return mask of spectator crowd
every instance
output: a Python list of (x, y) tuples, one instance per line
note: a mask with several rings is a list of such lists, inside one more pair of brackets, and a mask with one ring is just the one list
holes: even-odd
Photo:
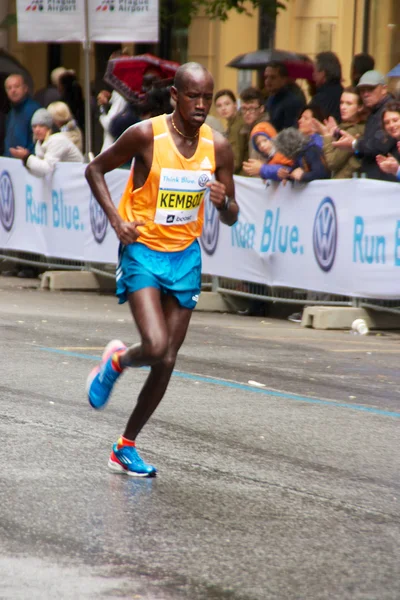
[[(263, 90), (252, 86), (242, 91), (238, 102), (232, 89), (217, 90), (214, 101), (218, 119), (209, 115), (208, 122), (212, 128), (223, 132), (233, 148), (235, 174), (280, 182), (297, 181), (306, 183), (317, 179), (363, 177), (391, 181), (400, 181), (400, 111), (399, 99), (389, 91), (384, 76), (376, 70), (373, 57), (364, 53), (356, 55), (352, 62), (350, 77), (352, 85), (343, 88), (341, 62), (333, 52), (321, 52), (315, 57), (312, 81), (305, 90), (290, 75), (286, 62), (273, 61), (265, 66)], [(34, 175), (43, 176), (52, 172), (58, 161), (82, 161), (85, 115), (82, 89), (74, 71), (59, 66), (51, 74), (51, 84), (32, 97), (23, 73), (10, 74), (4, 82), (9, 111), (3, 114), (0, 147), (1, 155), (20, 158)], [(101, 89), (95, 101), (98, 123), (103, 138), (98, 150), (106, 150), (126, 128), (142, 119), (173, 110), (167, 87), (153, 68), (144, 74), (142, 88), (135, 101), (128, 101), (117, 90)], [(111, 54), (110, 59), (130, 57), (129, 52), (123, 51)]]
[[(385, 77), (376, 69), (373, 57), (363, 52), (353, 57), (350, 76), (351, 85), (344, 88), (341, 63), (334, 52), (321, 52), (314, 58), (313, 81), (293, 80), (285, 62), (273, 61), (265, 66), (263, 88), (249, 87), (241, 92), (238, 100), (231, 89), (221, 89), (215, 94), (214, 103), (218, 118), (209, 115), (206, 122), (226, 137), (233, 149), (235, 174), (247, 177), (257, 177), (286, 184), (290, 181), (305, 183), (320, 179), (363, 177), (388, 181), (400, 181), (400, 94), (389, 92)], [(63, 67), (58, 67), (51, 72), (51, 84), (32, 96), (24, 73), (12, 73), (5, 79), (3, 99), (0, 104), (0, 155), (18, 158), (33, 175), (40, 177), (50, 176), (58, 162), (84, 162), (85, 113), (83, 93), (75, 72)], [(130, 126), (144, 119), (173, 111), (169, 88), (173, 80), (164, 81), (153, 67), (143, 74), (142, 89), (129, 101), (115, 89), (102, 89), (90, 99), (102, 139), (96, 151), (104, 151)], [(110, 60), (129, 58), (129, 53), (124, 50), (110, 55)]]
[(215, 96), (215, 107), (218, 115), (227, 122), (225, 134), (234, 152), (236, 174), (283, 182), (296, 181), (306, 183), (317, 179), (363, 177), (388, 181), (400, 181), (400, 103), (395, 94), (389, 92), (385, 77), (376, 70), (373, 57), (363, 52), (353, 58), (350, 77), (351, 85), (344, 88), (340, 61), (334, 52), (320, 52), (315, 59), (312, 85), (305, 91), (290, 77), (287, 65), (283, 62), (272, 61), (264, 69), (264, 90), (253, 87), (242, 90), (238, 103), (233, 92), (228, 89), (218, 91)]

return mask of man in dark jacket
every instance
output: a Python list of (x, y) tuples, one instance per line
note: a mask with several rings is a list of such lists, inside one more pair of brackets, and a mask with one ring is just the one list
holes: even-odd
[(288, 75), (288, 71), (285, 64), (277, 61), (272, 61), (266, 66), (264, 74), (265, 88), (269, 95), (266, 105), (266, 109), (269, 115), (272, 124), (278, 132), (288, 127), (297, 126), (297, 120), (302, 110), (305, 106), (304, 96), (299, 88), (294, 87)]
[(364, 135), (357, 139), (347, 132), (341, 131), (341, 137), (338, 141), (331, 143), (335, 147), (350, 150), (352, 149), (355, 155), (361, 159), (361, 172), (365, 174), (367, 178), (389, 181), (397, 181), (393, 175), (384, 173), (379, 167), (376, 162), (376, 155), (387, 155), (392, 149), (395, 144), (394, 139), (389, 136), (383, 129), (382, 124), (382, 116), (386, 103), (392, 99), (388, 92), (383, 75), (376, 70), (372, 70), (367, 72), (361, 77), (357, 87), (360, 91), (361, 98), (365, 107), (370, 110), (370, 114), (366, 122)]
[(35, 111), (40, 108), (39, 104), (29, 96), (29, 89), (22, 74), (10, 74), (5, 81), (5, 90), (11, 105), (11, 109), (7, 115), (4, 145), (4, 156), (11, 157), (10, 148), (15, 148), (19, 146), (28, 149), (32, 154), (34, 151), (34, 144), (32, 134), (31, 120)]
[(340, 61), (334, 52), (322, 52), (316, 55), (314, 74), (314, 78), (317, 90), (310, 103), (310, 107), (318, 106), (326, 114), (334, 117), (337, 122), (340, 122), (340, 101), (343, 88), (341, 84), (342, 74)]

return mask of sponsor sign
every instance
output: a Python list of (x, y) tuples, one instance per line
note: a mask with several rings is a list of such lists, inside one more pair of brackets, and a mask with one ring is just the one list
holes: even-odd
[[(306, 185), (266, 186), (260, 179), (235, 177), (236, 198), (240, 209), (239, 218), (233, 228), (220, 223), (218, 213), (207, 198), (206, 172), (164, 173), (164, 189), (160, 191), (160, 203), (167, 219), (174, 223), (177, 215), (186, 215), (198, 210), (196, 196), (204, 194), (204, 227), (201, 239), (203, 273), (277, 287), (297, 288), (349, 296), (389, 299), (400, 299), (400, 220), (398, 204), (399, 184), (365, 180), (316, 181)], [(107, 225), (104, 213), (91, 196), (84, 174), (85, 165), (77, 163), (59, 163), (51, 179), (32, 176), (19, 160), (0, 157), (0, 248), (24, 251), (85, 262), (115, 263), (118, 255), (118, 240), (113, 229)], [(105, 176), (114, 204), (118, 205), (129, 175), (129, 171), (117, 169)]]
[(328, 197), (323, 199), (319, 206), (315, 217), (313, 231), (313, 244), (314, 254), (318, 264), (323, 271), (330, 271), (334, 263), (336, 253), (337, 239), (337, 221), (335, 208), (333, 200)]
[(198, 171), (186, 171), (177, 169), (161, 168), (159, 191), (158, 193), (156, 211), (154, 219), (154, 223), (165, 225), (183, 225), (197, 221), (199, 209), (204, 199), (207, 188), (206, 185), (210, 179), (210, 173)]
[(90, 195), (90, 218), (91, 228), (95, 241), (99, 244), (101, 244), (106, 236), (108, 221), (107, 217), (103, 210), (95, 199), (91, 193)]
[(158, 0), (17, 0), (17, 20), (18, 42), (82, 42), (86, 41), (85, 20), (85, 7), (87, 3), (89, 39), (96, 42), (158, 42), (159, 16)]
[(7, 170), (1, 171), (0, 180), (0, 221), (2, 225), (7, 232), (11, 230), (14, 223), (15, 211), (15, 198), (13, 186), (10, 174)]
[(125, 42), (130, 43), (135, 42), (159, 42), (159, 13), (158, 0), (87, 0), (89, 9), (89, 22), (90, 40), (98, 42)]
[(84, 0), (17, 0), (17, 23), (18, 41), (23, 42), (50, 42), (54, 41), (59, 42), (83, 42), (85, 39), (85, 27)]

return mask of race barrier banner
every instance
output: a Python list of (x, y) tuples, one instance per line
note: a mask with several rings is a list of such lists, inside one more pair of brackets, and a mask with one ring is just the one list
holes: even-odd
[(380, 299), (400, 298), (400, 184), (361, 179), (315, 181), (308, 184), (266, 184), (259, 179), (236, 177), (236, 196), (241, 209), (237, 224), (232, 228), (221, 226), (214, 211), (208, 208), (202, 240), (204, 253), (203, 273), (276, 286), (305, 289), (342, 295)]
[[(214, 207), (206, 200), (204, 228), (201, 243), (203, 254), (203, 273), (274, 286), (303, 289), (356, 297), (383, 299), (400, 298), (400, 185), (363, 179), (317, 181), (309, 184), (268, 184), (258, 179), (235, 177), (236, 196), (240, 209), (239, 221), (231, 228), (222, 224)], [(58, 164), (52, 178), (41, 179), (31, 175), (18, 159), (0, 158), (0, 248), (27, 251), (44, 255), (86, 262), (115, 263), (117, 259), (118, 241), (103, 212), (92, 196), (84, 175), (85, 165), (68, 163)], [(106, 176), (113, 201), (117, 206), (128, 177), (128, 171), (119, 169)]]

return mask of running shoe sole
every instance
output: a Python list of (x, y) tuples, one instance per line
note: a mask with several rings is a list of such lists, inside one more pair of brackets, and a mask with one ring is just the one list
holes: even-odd
[(156, 476), (156, 472), (148, 473), (139, 473), (134, 471), (130, 471), (122, 465), (117, 460), (113, 460), (110, 456), (108, 463), (108, 468), (114, 473), (127, 475), (133, 477), (148, 478), (152, 478)]

